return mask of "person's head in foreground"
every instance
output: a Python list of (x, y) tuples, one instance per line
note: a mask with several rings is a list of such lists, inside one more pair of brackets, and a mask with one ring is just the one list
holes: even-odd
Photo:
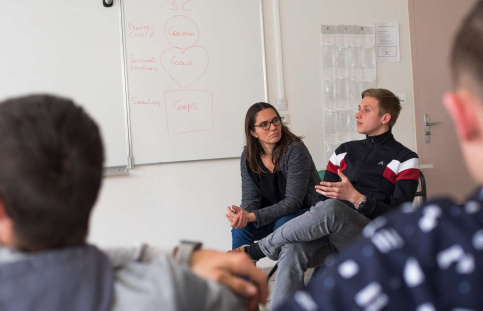
[[(18, 311), (37, 310), (41, 311), (72, 310), (110, 311), (144, 309), (149, 305), (154, 309), (179, 310), (189, 310), (194, 302), (199, 310), (233, 309), (255, 308), (258, 302), (264, 303), (268, 292), (266, 278), (262, 272), (256, 269), (246, 256), (236, 256), (208, 250), (197, 250), (185, 255), (184, 261), (173, 259), (170, 253), (159, 253), (156, 258), (150, 259), (151, 247), (145, 247), (146, 251), (134, 252), (128, 249), (127, 256), (120, 256), (118, 252), (106, 250), (102, 251), (86, 243), (90, 214), (97, 197), (101, 183), (103, 159), (103, 147), (98, 127), (90, 117), (70, 100), (48, 95), (33, 95), (6, 100), (0, 104), (0, 274), (1, 291), (0, 300), (1, 309)], [(246, 276), (251, 282), (235, 277), (238, 275)], [(190, 295), (190, 302), (180, 298), (185, 295)], [(252, 297), (247, 302), (241, 297)]]
[(453, 83), (453, 90), (447, 93), (444, 99), (445, 106), (453, 120), (467, 168), (475, 181), (481, 185), (483, 182), (483, 163), (482, 159), (483, 151), (483, 2), (479, 1), (478, 3), (464, 21), (458, 33), (454, 42), (451, 63)]
[(98, 127), (87, 114), (70, 100), (46, 95), (36, 95), (8, 100), (0, 104), (0, 139), (2, 146), (0, 150), (0, 242), (6, 246), (11, 246), (22, 251), (36, 251), (74, 246), (84, 244), (87, 236), (90, 212), (97, 197), (101, 181), (103, 157), (103, 149)]

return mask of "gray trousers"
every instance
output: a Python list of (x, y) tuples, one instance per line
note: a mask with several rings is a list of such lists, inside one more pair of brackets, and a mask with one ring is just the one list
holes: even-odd
[(278, 268), (272, 295), (271, 310), (298, 290), (304, 287), (304, 280), (305, 272), (308, 268), (321, 266), (326, 257), (335, 251), (331, 244), (339, 251), (350, 245), (368, 223), (370, 219), (359, 213), (338, 200), (329, 199), (324, 201), (320, 201), (307, 212), (291, 220), (260, 241), (258, 243), (263, 253), (272, 260), (278, 260)]

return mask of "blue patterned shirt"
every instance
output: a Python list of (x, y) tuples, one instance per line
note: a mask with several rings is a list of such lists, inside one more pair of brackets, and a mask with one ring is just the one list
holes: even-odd
[(420, 208), (413, 208), (409, 204), (403, 205), (399, 211), (375, 219), (364, 230), (360, 240), (337, 257), (332, 266), (314, 278), (304, 290), (299, 291), (277, 310), (411, 310), (422, 311), (445, 310), (483, 310), (483, 187), (463, 205), (457, 205), (453, 201), (445, 199), (432, 200)]

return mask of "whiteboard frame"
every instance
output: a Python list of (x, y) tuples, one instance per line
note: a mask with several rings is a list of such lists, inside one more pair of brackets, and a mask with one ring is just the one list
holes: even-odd
[(128, 77), (127, 70), (126, 43), (126, 39), (124, 25), (124, 11), (123, 0), (119, 0), (119, 21), (120, 21), (119, 25), (121, 33), (121, 40), (122, 68), (123, 81), (124, 103), (125, 119), (127, 138), (127, 148), (128, 152), (127, 167), (127, 174), (129, 170), (134, 168), (134, 161), (132, 143), (132, 134), (130, 113), (129, 98)]
[[(205, 161), (219, 159), (240, 158), (238, 157), (228, 157), (186, 161), (186, 160), (163, 162), (144, 163), (135, 165), (132, 144), (132, 133), (129, 100), (129, 88), (127, 68), (126, 36), (124, 26), (124, 9), (123, 0), (119, 0), (119, 9), (120, 21), (121, 39), (122, 69), (124, 84), (123, 82), (124, 98), (124, 105), (126, 120), (127, 143), (128, 155), (128, 164), (125, 172), (119, 169), (119, 167), (115, 167), (108, 171), (105, 171), (106, 176), (116, 175), (129, 174), (129, 170), (133, 169), (137, 166), (168, 163), (186, 162), (197, 161)], [(264, 91), (264, 101), (268, 103), (267, 67), (266, 64), (266, 58), (265, 37), (264, 33), (265, 27), (263, 5), (262, 0), (258, 0), (259, 4), (260, 20), (260, 32), (263, 73)]]

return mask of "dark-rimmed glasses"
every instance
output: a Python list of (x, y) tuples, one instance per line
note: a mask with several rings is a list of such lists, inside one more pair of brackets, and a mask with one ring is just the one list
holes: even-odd
[(272, 123), (275, 126), (279, 126), (281, 123), (281, 121), (279, 117), (275, 117), (271, 120), (273, 121), (265, 121), (259, 124), (260, 125), (255, 125), (255, 127), (259, 127), (266, 131), (270, 129)]

